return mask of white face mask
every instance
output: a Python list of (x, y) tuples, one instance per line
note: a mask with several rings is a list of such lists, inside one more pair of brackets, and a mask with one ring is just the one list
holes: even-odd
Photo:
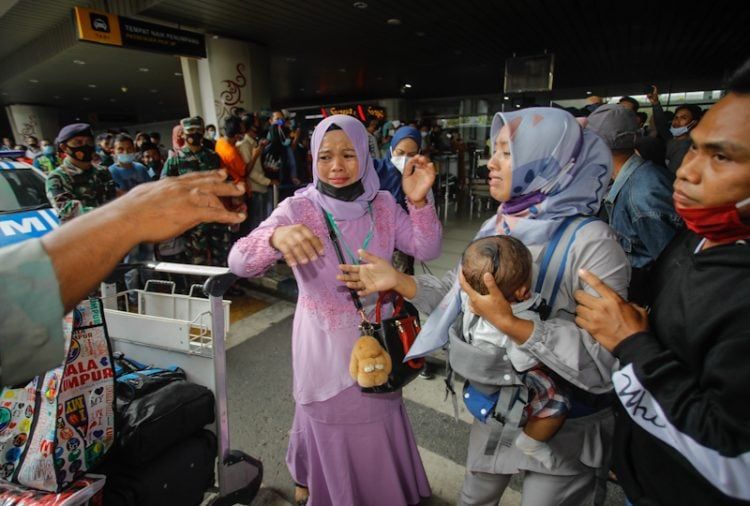
[(407, 156), (403, 155), (401, 156), (392, 156), (391, 161), (396, 168), (403, 174), (405, 166), (412, 157)]
[(688, 133), (689, 131), (689, 127), (687, 126), (684, 126), (680, 127), (670, 127), (670, 131), (674, 138), (675, 137), (679, 137)]

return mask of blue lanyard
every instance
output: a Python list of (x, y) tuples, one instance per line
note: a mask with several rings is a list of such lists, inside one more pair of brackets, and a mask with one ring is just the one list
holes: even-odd
[[(353, 264), (357, 265), (359, 264), (359, 260), (358, 256), (354, 254), (345, 241), (342, 234), (331, 213), (325, 210), (325, 212), (328, 222), (333, 229), (340, 242), (344, 247)], [(368, 213), (371, 218), (371, 222), (369, 231), (363, 242), (361, 249), (366, 250), (374, 234), (375, 219), (372, 210), (371, 203), (368, 203)]]

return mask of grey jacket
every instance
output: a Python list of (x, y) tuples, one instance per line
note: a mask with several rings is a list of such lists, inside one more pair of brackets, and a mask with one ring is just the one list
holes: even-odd
[[(576, 302), (573, 296), (575, 290), (582, 289), (594, 295), (593, 290), (579, 279), (578, 270), (582, 268), (592, 272), (623, 297), (627, 297), (627, 288), (630, 278), (630, 266), (615, 234), (605, 222), (595, 221), (580, 229), (570, 249), (564, 277), (549, 319), (534, 323), (533, 334), (518, 349), (531, 353), (546, 366), (571, 383), (586, 391), (596, 394), (608, 392), (612, 389), (611, 375), (617, 365), (616, 359), (586, 332), (574, 323)], [(483, 454), (492, 429), (491, 425), (475, 421), (472, 429), (467, 467), (473, 471), (506, 474), (512, 474), (521, 469), (563, 475), (577, 474), (585, 471), (586, 467), (600, 468), (608, 464), (613, 423), (611, 411), (607, 409), (586, 417), (568, 419), (562, 428), (549, 443), (559, 461), (552, 470), (542, 468), (538, 462), (526, 456), (513, 447), (500, 458), (498, 452), (490, 457)], [(439, 303), (451, 287), (456, 275), (455, 269), (441, 278), (429, 275), (416, 275), (417, 294), (411, 301), (420, 311), (429, 314)], [(536, 275), (545, 249), (545, 245), (530, 245)]]

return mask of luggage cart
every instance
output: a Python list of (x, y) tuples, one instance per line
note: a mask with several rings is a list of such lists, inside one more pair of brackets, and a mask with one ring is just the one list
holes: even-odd
[[(147, 364), (176, 365), (184, 370), (188, 380), (206, 386), (214, 393), (216, 405), (216, 420), (214, 429), (218, 442), (218, 459), (217, 464), (218, 492), (211, 492), (203, 503), (218, 506), (237, 504), (249, 504), (258, 493), (263, 475), (262, 463), (243, 452), (230, 448), (226, 379), (226, 330), (229, 325), (229, 309), (231, 302), (223, 300), (223, 295), (237, 278), (227, 268), (157, 262), (144, 264), (144, 268), (157, 272), (181, 275), (207, 277), (202, 287), (207, 298), (195, 296), (195, 284), (188, 295), (174, 293), (175, 283), (167, 281), (149, 280), (144, 290), (128, 290), (118, 293), (112, 278), (101, 286), (105, 317), (113, 351), (119, 351), (131, 358)], [(130, 311), (128, 298), (134, 291), (137, 295), (138, 301), (137, 311)], [(118, 302), (124, 305), (124, 310), (118, 309)]]

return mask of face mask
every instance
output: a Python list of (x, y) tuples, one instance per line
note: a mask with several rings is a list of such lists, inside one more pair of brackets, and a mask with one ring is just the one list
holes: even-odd
[(202, 144), (203, 136), (202, 134), (198, 133), (193, 133), (189, 134), (186, 134), (186, 143), (195, 146), (199, 146)]
[(133, 153), (120, 153), (116, 155), (118, 163), (129, 164), (131, 164), (135, 159), (135, 154)]
[(698, 208), (675, 207), (676, 211), (683, 219), (688, 229), (709, 240), (718, 243), (730, 243), (750, 237), (750, 225), (743, 223), (739, 213), (739, 208), (750, 205), (750, 197), (738, 203), (712, 207)]
[(78, 161), (87, 163), (92, 161), (94, 153), (94, 147), (89, 145), (85, 145), (77, 147), (66, 146), (69, 151), (69, 155), (74, 159)]
[(688, 133), (689, 129), (686, 125), (682, 127), (670, 127), (670, 131), (674, 138), (679, 137)]
[(423, 137), (423, 138), (427, 136), (428, 134), (428, 132), (421, 131), (423, 132), (420, 132), (421, 137)]
[(54, 155), (55, 153), (55, 147), (50, 145), (48, 145), (43, 147), (43, 151), (42, 149), (44, 155)]
[(350, 202), (355, 200), (365, 192), (364, 187), (361, 180), (344, 187), (339, 188), (326, 183), (319, 179), (316, 187), (321, 193), (335, 199), (343, 201)]
[(396, 168), (403, 174), (405, 167), (408, 162), (412, 157), (404, 156), (392, 156), (391, 161)]
[(695, 124), (695, 122), (692, 122), (687, 125), (682, 127), (670, 127), (670, 131), (673, 136), (674, 137), (678, 137), (687, 134), (690, 130)]

